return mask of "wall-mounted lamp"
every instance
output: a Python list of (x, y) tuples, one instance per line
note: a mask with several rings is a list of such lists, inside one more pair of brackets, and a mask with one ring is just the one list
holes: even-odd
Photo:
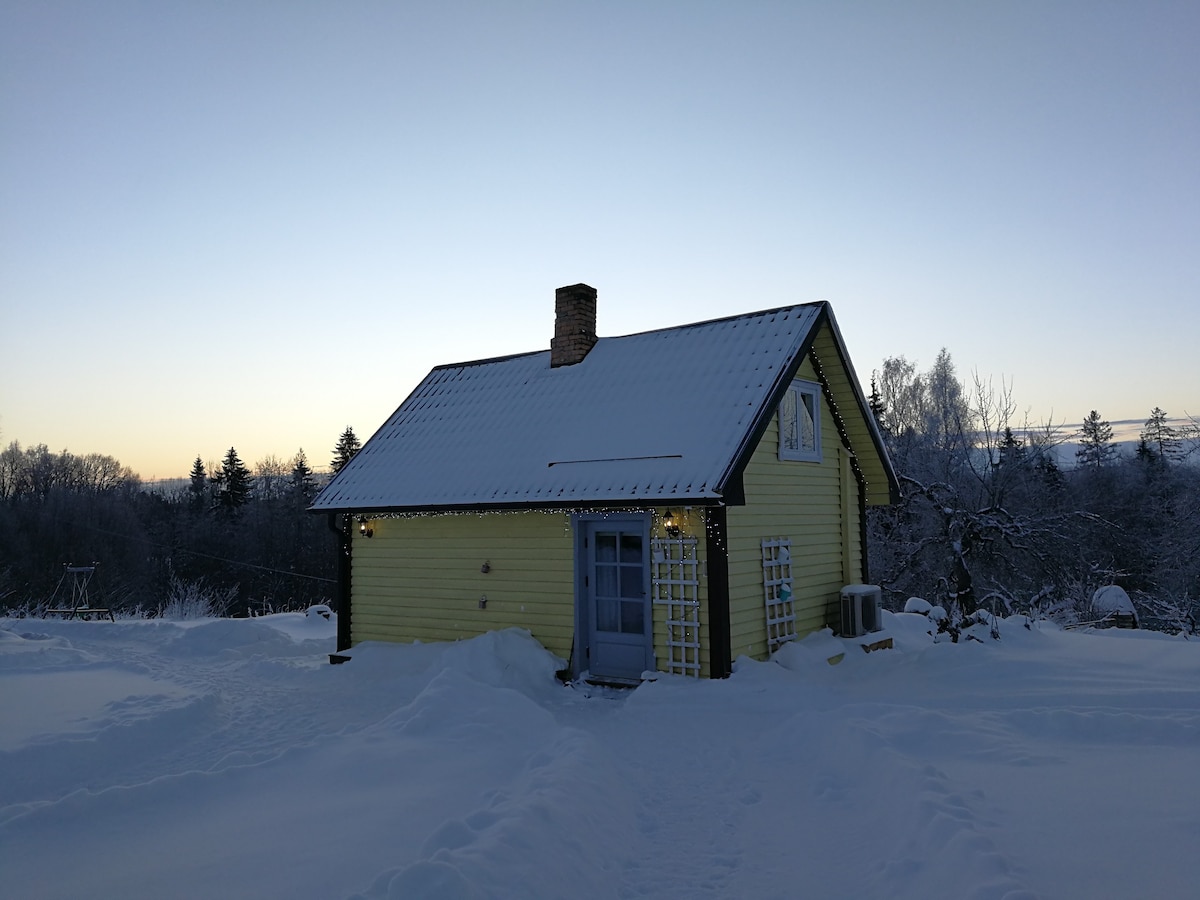
[(490, 571), (490, 562), (486, 561), (480, 566), (480, 572), (483, 574), (488, 574)]
[(675, 515), (672, 511), (668, 509), (663, 518), (663, 527), (667, 535), (671, 538), (678, 538), (681, 533), (681, 528)]
[(373, 536), (373, 524), (365, 517), (361, 516), (358, 518), (360, 534), (364, 537), (369, 538)]

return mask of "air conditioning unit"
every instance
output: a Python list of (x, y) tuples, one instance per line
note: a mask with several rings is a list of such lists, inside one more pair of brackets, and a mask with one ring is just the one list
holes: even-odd
[(855, 637), (882, 630), (882, 594), (880, 586), (859, 584), (842, 587), (840, 598), (840, 634), (845, 637)]

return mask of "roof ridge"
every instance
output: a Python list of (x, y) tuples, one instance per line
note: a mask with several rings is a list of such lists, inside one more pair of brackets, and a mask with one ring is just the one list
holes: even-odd
[(436, 365), (430, 370), (430, 374), (437, 371), (451, 369), (485, 365), (533, 356), (543, 353), (549, 353), (549, 347), (544, 350), (527, 351), (511, 354), (474, 360)]
[[(788, 305), (746, 313), (724, 316), (688, 323), (605, 337), (598, 337), (598, 341), (610, 341), (689, 329), (739, 320), (747, 320), (791, 310), (819, 306), (829, 306), (828, 300), (819, 300)], [(451, 369), (488, 365), (551, 352), (547, 349), (527, 351), (487, 358), (435, 365), (429, 373)]]
[(828, 306), (828, 301), (820, 300), (795, 304), (791, 304), (773, 308), (745, 313), (718, 317), (680, 325), (670, 326), (622, 335), (614, 336), (618, 338), (633, 337), (670, 331), (675, 331), (728, 322), (735, 320), (747, 320), (791, 310), (819, 306)]

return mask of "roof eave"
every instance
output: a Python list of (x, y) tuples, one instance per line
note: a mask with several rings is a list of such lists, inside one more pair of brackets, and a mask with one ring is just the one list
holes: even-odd
[(452, 514), (469, 513), (533, 511), (551, 512), (555, 511), (645, 509), (650, 508), (688, 506), (719, 506), (727, 504), (724, 496), (708, 495), (673, 495), (669, 497), (651, 496), (616, 500), (611, 498), (589, 500), (577, 498), (568, 500), (512, 501), (493, 503), (430, 504), (408, 505), (352, 505), (333, 507), (310, 507), (305, 511), (318, 514), (391, 515)]
[(841, 363), (846, 372), (848, 380), (864, 419), (873, 445), (883, 465), (888, 482), (889, 503), (896, 504), (901, 501), (901, 493), (898, 479), (884, 440), (868, 401), (864, 394), (831, 307), (827, 311), (830, 328)]

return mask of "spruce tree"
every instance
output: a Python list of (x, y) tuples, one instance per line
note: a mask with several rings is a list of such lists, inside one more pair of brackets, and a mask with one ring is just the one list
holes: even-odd
[(1141, 434), (1141, 438), (1159, 462), (1166, 462), (1178, 459), (1182, 451), (1182, 444), (1177, 430), (1167, 423), (1167, 415), (1161, 408), (1155, 407), (1152, 411)]
[(1086, 468), (1100, 468), (1113, 461), (1117, 453), (1117, 449), (1112, 443), (1112, 428), (1109, 422), (1101, 419), (1099, 413), (1093, 409), (1082, 422), (1080, 446), (1075, 453), (1078, 466)]
[(207, 493), (208, 481), (205, 467), (199, 454), (195, 460), (190, 473), (190, 481), (188, 489), (189, 495), (189, 504), (194, 508), (203, 507)]
[(886, 406), (882, 396), (880, 393), (875, 375), (873, 374), (871, 380), (871, 391), (869, 399), (869, 407), (877, 423), (882, 427), (883, 420), (886, 410)]
[(1148, 442), (1143, 434), (1139, 439), (1135, 452), (1135, 458), (1140, 462), (1144, 464), (1151, 464), (1158, 461), (1158, 456), (1154, 448)]
[(218, 502), (222, 508), (232, 511), (244, 505), (249, 498), (252, 486), (251, 472), (240, 459), (234, 447), (231, 447), (223, 459), (220, 471)]
[(342, 433), (334, 449), (334, 454), (331, 464), (332, 473), (336, 475), (345, 467), (361, 448), (361, 444), (350, 426), (347, 426), (346, 430)]
[(1026, 456), (1025, 442), (1017, 437), (1010, 427), (1006, 425), (1003, 438), (999, 446), (999, 465), (1004, 466), (1012, 466), (1024, 463)]
[(290, 480), (290, 488), (294, 497), (300, 505), (306, 505), (312, 498), (315, 492), (315, 482), (312, 471), (308, 464), (305, 452), (302, 447), (293, 459)]

